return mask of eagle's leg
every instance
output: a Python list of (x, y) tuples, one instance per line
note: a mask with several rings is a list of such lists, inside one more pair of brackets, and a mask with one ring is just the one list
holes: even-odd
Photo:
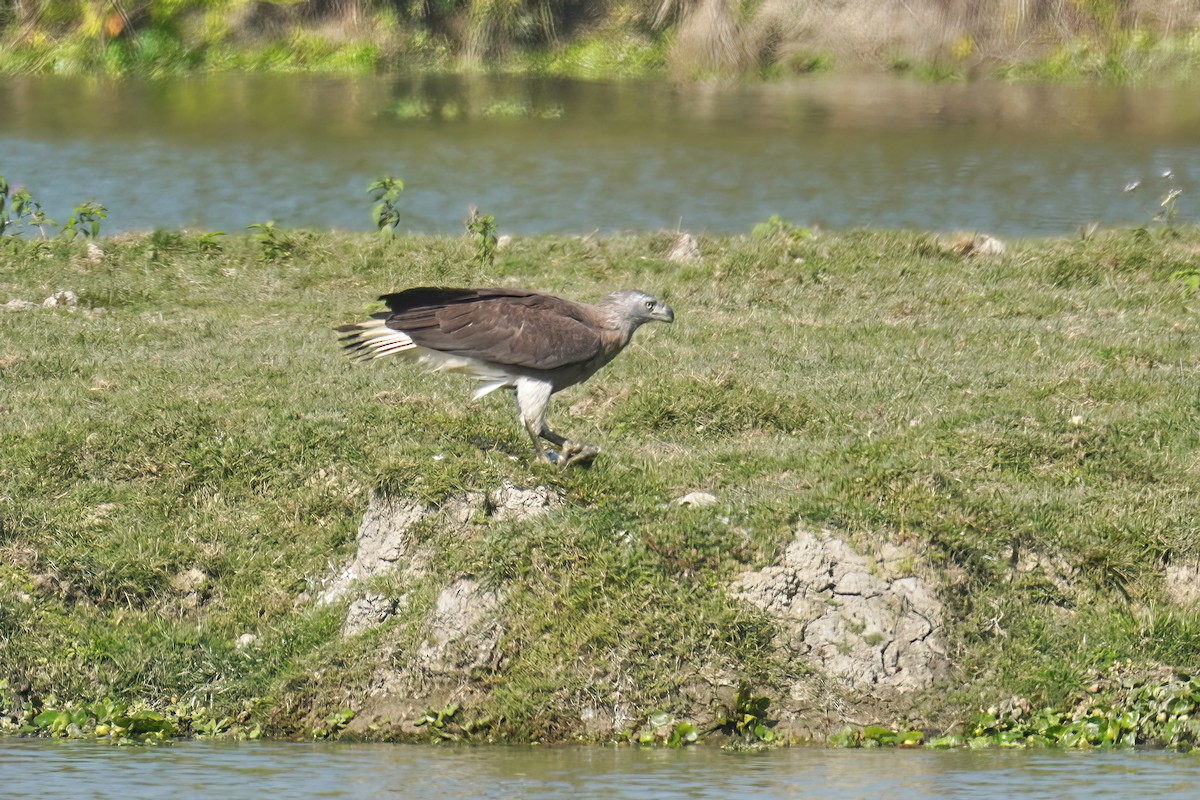
[[(535, 453), (535, 457), (548, 463), (556, 463), (565, 468), (577, 463), (593, 459), (601, 450), (596, 446), (570, 441), (551, 430), (545, 420), (545, 414), (553, 387), (546, 383), (532, 380), (518, 380), (514, 389), (520, 421), (530, 437)], [(545, 440), (560, 448), (560, 453), (556, 455), (542, 449), (541, 439)]]
[(558, 460), (556, 454), (551, 450), (545, 450), (542, 445), (539, 430), (536, 424), (532, 424), (522, 419), (525, 428), (533, 444), (535, 457), (547, 463), (555, 464)]
[(550, 430), (547, 423), (543, 419), (538, 433), (539, 437), (554, 444), (557, 447), (561, 448), (569, 442), (566, 438)]
[(560, 447), (566, 440), (550, 432), (545, 420), (545, 412), (553, 389), (549, 383), (528, 379), (518, 379), (514, 387), (514, 394), (517, 406), (518, 416), (532, 443), (536, 459), (555, 464), (557, 459), (553, 453), (542, 448), (541, 439), (545, 438)]

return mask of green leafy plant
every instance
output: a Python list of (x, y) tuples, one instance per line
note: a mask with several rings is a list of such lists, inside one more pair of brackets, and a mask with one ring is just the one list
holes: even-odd
[(771, 215), (768, 219), (755, 225), (752, 229), (751, 236), (756, 239), (769, 239), (776, 238), (788, 240), (799, 240), (812, 238), (812, 231), (807, 228), (799, 227), (783, 219), (777, 215)]
[[(1179, 237), (1179, 232), (1176, 225), (1179, 212), (1178, 207), (1178, 201), (1183, 192), (1175, 184), (1175, 178), (1173, 170), (1167, 169), (1160, 174), (1166, 185), (1164, 192), (1158, 203), (1158, 209), (1153, 215), (1151, 221), (1162, 225), (1164, 232), (1174, 237)], [(1142, 181), (1136, 180), (1125, 186), (1125, 192), (1132, 192), (1141, 187)], [(1135, 234), (1149, 235), (1149, 231), (1144, 227), (1135, 229)]]
[(107, 735), (115, 739), (129, 738), (138, 741), (160, 740), (175, 735), (177, 731), (175, 724), (161, 713), (148, 709), (139, 709), (131, 710), (127, 705), (110, 702), (101, 707), (92, 706), (91, 711), (97, 720), (95, 732), (99, 736)]
[(868, 726), (859, 731), (854, 731), (848, 728), (841, 732), (830, 737), (829, 741), (832, 746), (842, 748), (893, 746), (909, 747), (920, 746), (923, 742), (923, 736), (921, 732), (912, 730), (900, 731), (878, 726)]
[(223, 248), (217, 238), (226, 234), (221, 231), (212, 231), (198, 234), (197, 233), (193, 241), (193, 246), (196, 252), (207, 254), (218, 254), (222, 252)]
[(372, 219), (382, 237), (389, 239), (393, 238), (400, 219), (399, 211), (396, 207), (396, 202), (404, 189), (403, 183), (400, 179), (385, 175), (378, 178), (368, 186), (367, 192), (375, 203), (372, 210)]
[(73, 239), (81, 235), (87, 238), (95, 238), (99, 236), (101, 228), (101, 221), (107, 217), (107, 209), (102, 205), (93, 201), (89, 201), (76, 207), (61, 230), (60, 235), (67, 236)]
[(528, 116), (530, 112), (529, 107), (520, 101), (510, 100), (501, 100), (492, 103), (482, 110), (483, 116), (488, 117), (513, 118)]
[(191, 727), (194, 734), (198, 736), (211, 737), (220, 736), (230, 729), (233, 723), (232, 718), (212, 715), (208, 708), (201, 708), (196, 710), (191, 720)]
[(494, 217), (490, 215), (479, 215), (477, 208), (472, 208), (466, 222), (467, 231), (474, 239), (476, 247), (476, 253), (475, 258), (480, 265), (489, 267), (493, 265), (498, 242)]
[(645, 748), (663, 746), (674, 748), (679, 748), (698, 742), (699, 732), (693, 722), (676, 719), (670, 712), (662, 711), (649, 713), (643, 726), (638, 729), (626, 733), (622, 738)]
[(1188, 269), (1177, 270), (1171, 274), (1171, 280), (1182, 284), (1186, 292), (1193, 293), (1200, 290), (1200, 269), (1194, 268), (1186, 268)]
[(419, 98), (400, 99), (387, 108), (387, 113), (399, 119), (408, 120), (428, 118), (432, 112), (432, 106), (429, 101)]
[(33, 719), (33, 729), (54, 737), (77, 738), (94, 737), (111, 739), (117, 741), (150, 742), (159, 741), (177, 734), (177, 725), (162, 714), (147, 708), (132, 709), (128, 704), (111, 700), (106, 700), (88, 706), (45, 709)]
[[(0, 176), (0, 236), (17, 237), (23, 228), (31, 227), (37, 229), (41, 240), (49, 239), (47, 228), (57, 227), (57, 223), (46, 215), (40, 203), (23, 187), (12, 188), (6, 179)], [(60, 231), (60, 236), (71, 238), (81, 236), (94, 239), (100, 235), (101, 221), (107, 217), (107, 208), (93, 200), (77, 205)]]
[(767, 709), (771, 702), (769, 698), (754, 694), (747, 686), (743, 686), (736, 695), (734, 713), (732, 717), (725, 719), (726, 727), (739, 734), (747, 741), (753, 744), (769, 744), (775, 741), (775, 733), (769, 726), (767, 718)]
[[(1036, 709), (1027, 701), (1017, 698), (1000, 708), (992, 707), (980, 713), (968, 730), (967, 744), (973, 748), (1051, 746), (1082, 748), (1097, 746), (1115, 746), (1128, 747), (1149, 744), (1176, 749), (1194, 749), (1200, 742), (1200, 719), (1194, 718), (1200, 709), (1200, 679), (1175, 677), (1166, 680), (1129, 674), (1096, 682), (1085, 699), (1068, 709), (1050, 707)], [(1116, 669), (1119, 673), (1124, 667), (1118, 662)]]
[(1154, 221), (1161, 223), (1167, 232), (1174, 234), (1176, 221), (1178, 214), (1177, 201), (1183, 191), (1174, 185), (1174, 174), (1172, 170), (1165, 170), (1162, 177), (1167, 181), (1167, 189), (1159, 204), (1160, 210), (1154, 215)]
[(90, 720), (86, 710), (82, 708), (76, 709), (49, 709), (42, 712), (34, 718), (34, 725), (53, 736), (83, 736), (83, 727)]
[(1175, 225), (1175, 221), (1178, 215), (1177, 203), (1178, 197), (1182, 194), (1182, 190), (1175, 188), (1171, 188), (1164, 196), (1160, 203), (1160, 212), (1155, 216), (1155, 220), (1160, 222), (1169, 230), (1174, 230)]
[(48, 238), (46, 228), (57, 226), (56, 222), (46, 216), (39, 202), (34, 199), (24, 187), (12, 187), (4, 177), (0, 176), (0, 236), (14, 237), (19, 235), (23, 227), (37, 227), (41, 240)]
[(450, 724), (459, 713), (461, 707), (457, 704), (451, 704), (441, 709), (430, 709), (422, 716), (413, 722), (414, 726), (426, 728), (434, 738), (446, 740), (454, 740), (458, 738), (454, 733), (447, 729)]
[(666, 743), (668, 747), (676, 748), (695, 743), (699, 737), (699, 732), (695, 725), (689, 721), (681, 720), (672, 727)]
[(311, 733), (313, 739), (326, 739), (334, 736), (347, 726), (354, 716), (354, 710), (346, 708), (327, 715), (324, 721), (324, 725), (313, 729)]
[(961, 733), (949, 733), (926, 740), (919, 731), (899, 731), (871, 725), (859, 731), (847, 729), (829, 738), (834, 747), (923, 746), (938, 748), (968, 747), (972, 749), (1051, 747), (1073, 748), (1154, 746), (1185, 750), (1195, 749), (1200, 742), (1200, 719), (1195, 718), (1200, 709), (1200, 679), (1183, 676), (1138, 673), (1129, 662), (1115, 662), (1108, 675), (1098, 676), (1082, 698), (1066, 707), (1036, 707), (1024, 698), (1017, 697), (980, 711)]
[(259, 261), (273, 262), (285, 259), (293, 255), (297, 247), (296, 239), (279, 229), (273, 221), (268, 221), (264, 223), (256, 223), (246, 226), (250, 229), (258, 231), (254, 235), (260, 246)]

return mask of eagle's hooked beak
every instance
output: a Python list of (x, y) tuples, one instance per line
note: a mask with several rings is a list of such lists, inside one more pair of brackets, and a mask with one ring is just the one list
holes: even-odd
[(674, 319), (674, 313), (671, 307), (660, 302), (656, 304), (651, 315), (652, 319), (668, 323), (672, 323)]

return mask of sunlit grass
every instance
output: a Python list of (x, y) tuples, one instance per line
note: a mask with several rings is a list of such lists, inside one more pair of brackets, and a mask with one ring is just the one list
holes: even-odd
[[(946, 714), (1001, 694), (1059, 700), (1077, 688), (1085, 671), (1122, 657), (1197, 669), (1195, 614), (1172, 609), (1163, 587), (1163, 564), (1199, 562), (1197, 473), (1198, 297), (1172, 275), (1197, 260), (1197, 231), (1109, 232), (1086, 239), (1013, 243), (1007, 256), (965, 260), (929, 235), (862, 232), (797, 236), (780, 224), (773, 235), (701, 238), (702, 261), (684, 266), (665, 261), (666, 236), (518, 239), (482, 270), (467, 239), (309, 234), (284, 258), (264, 261), (254, 238), (230, 236), (219, 252), (189, 233), (103, 239), (104, 261), (89, 264), (80, 245), (63, 241), (0, 259), (0, 299), (40, 300), (64, 288), (77, 292), (80, 308), (0, 312), (0, 623), (0, 678), (61, 698), (196, 696), (233, 714), (255, 697), (281, 734), (303, 728), (364, 688), (373, 658), (401, 658), (420, 642), (420, 618), (443, 582), (464, 573), (506, 591), (506, 671), (489, 679), (493, 706), (516, 738), (568, 732), (580, 698), (611, 684), (619, 667), (633, 706), (681, 711), (688, 677), (710, 666), (766, 687), (803, 674), (774, 647), (770, 622), (726, 597), (723, 586), (741, 570), (772, 562), (801, 521), (829, 526), (858, 542), (904, 541), (933, 564), (948, 611), (957, 687), (922, 710)], [(643, 329), (630, 349), (589, 383), (559, 395), (550, 409), (554, 427), (605, 449), (592, 469), (563, 472), (531, 462), (507, 397), (471, 402), (463, 382), (394, 365), (352, 366), (339, 352), (331, 326), (370, 314), (377, 294), (410, 285), (501, 283), (596, 299), (615, 287), (643, 287), (676, 308), (676, 324)], [(409, 615), (349, 644), (340, 640), (338, 611), (313, 607), (315, 586), (350, 554), (368, 494), (377, 487), (434, 501), (503, 482), (551, 486), (567, 499), (565, 511), (537, 521), (426, 531), (435, 559), (420, 585), (382, 587), (414, 593)], [(719, 497), (712, 509), (679, 508), (669, 501), (696, 489)], [(178, 575), (203, 572), (203, 588), (181, 592)], [(260, 637), (251, 657), (234, 646), (246, 632)]]
[[(482, 71), (590, 79), (665, 77), (701, 81), (750, 77), (792, 79), (826, 71), (871, 69), (907, 74), (928, 82), (962, 81), (978, 77), (1043, 81), (1098, 81), (1122, 84), (1190, 81), (1200, 68), (1196, 31), (1151, 18), (1118, 18), (1110, 4), (1100, 3), (1031, 17), (1013, 0), (996, 0), (970, 12), (930, 1), (891, 11), (899, 18), (879, 18), (880, 28), (913, 15), (927, 24), (883, 38), (855, 21), (866, 10), (854, 3), (823, 10), (808, 9), (797, 0), (791, 10), (777, 3), (744, 10), (736, 21), (730, 8), (698, 6), (688, 13), (659, 16), (660, 4), (600, 4), (597, 8), (540, 6), (526, 3), (425, 5), (400, 12), (390, 7), (360, 8), (349, 20), (284, 11), (268, 25), (249, 12), (184, 2), (150, 3), (148, 13), (133, 24), (100, 8), (81, 14), (16, 9), (0, 19), (0, 73), (161, 77), (206, 72), (366, 73), (389, 70), (469, 73)], [(779, 21), (807, 13), (809, 21), (790, 28)]]
[(1137, 84), (1173, 82), (1186, 82), (1194, 79), (1200, 66), (1200, 38), (1193, 34), (1158, 37), (1146, 31), (1122, 31), (1103, 38), (1081, 36), (1068, 40), (1044, 56), (1030, 62), (1020, 62), (1002, 67), (996, 77), (1011, 80), (1072, 81), (1100, 81), (1117, 84)]

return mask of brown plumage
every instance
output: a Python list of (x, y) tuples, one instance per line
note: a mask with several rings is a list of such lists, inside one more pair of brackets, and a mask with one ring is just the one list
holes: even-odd
[[(620, 353), (640, 325), (650, 321), (673, 322), (673, 309), (646, 293), (630, 290), (614, 292), (595, 305), (579, 303), (543, 293), (517, 289), (495, 288), (472, 289), (419, 287), (380, 297), (389, 309), (362, 323), (339, 326), (340, 340), (354, 358), (364, 361), (395, 354), (415, 359), (434, 370), (461, 371), (484, 383), (475, 393), (476, 398), (501, 387), (513, 390), (521, 423), (530, 436), (537, 457), (567, 465), (595, 457), (598, 447), (568, 441), (549, 429), (544, 416), (551, 394), (586, 380)], [(558, 456), (543, 451), (539, 439), (545, 439), (562, 449)]]

